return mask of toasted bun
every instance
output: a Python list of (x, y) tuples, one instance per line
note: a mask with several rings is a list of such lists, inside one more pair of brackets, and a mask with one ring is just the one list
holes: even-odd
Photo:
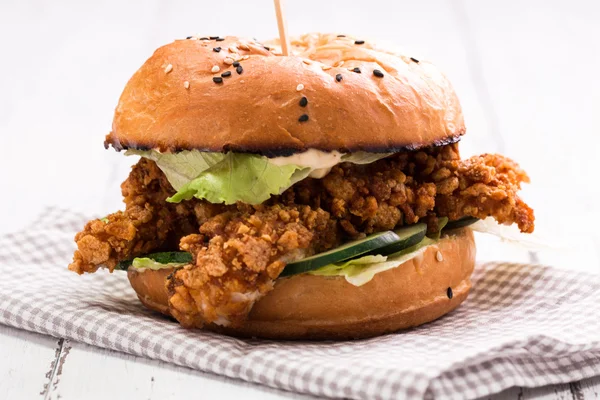
[[(423, 254), (392, 269), (377, 274), (365, 285), (357, 287), (349, 283), (342, 277), (326, 277), (303, 274), (277, 280), (274, 289), (254, 305), (248, 320), (243, 326), (234, 328), (209, 324), (206, 328), (235, 336), (280, 339), (345, 339), (370, 337), (419, 325), (434, 320), (451, 311), (466, 299), (471, 285), (470, 278), (475, 262), (475, 245), (471, 229), (459, 229), (442, 238), (436, 246), (429, 247)], [(140, 300), (149, 308), (170, 316), (165, 281), (172, 269), (140, 272), (130, 269), (128, 277)], [(452, 290), (452, 299), (448, 295), (448, 288)]]
[[(304, 35), (293, 41), (295, 56), (282, 57), (276, 49), (268, 50), (256, 41), (229, 37), (221, 41), (189, 39), (176, 41), (158, 49), (132, 77), (123, 91), (115, 113), (112, 131), (106, 138), (106, 146), (111, 145), (118, 150), (125, 148), (152, 149), (163, 151), (187, 150), (254, 152), (269, 155), (284, 155), (313, 148), (323, 150), (388, 152), (456, 142), (465, 131), (461, 108), (454, 90), (444, 75), (428, 62), (380, 49), (368, 41), (357, 45), (354, 38), (320, 34)], [(244, 71), (239, 75), (231, 64), (238, 60)], [(232, 73), (220, 83), (213, 82), (224, 72)], [(298, 105), (302, 97), (306, 97), (309, 103), (304, 107)], [(376, 69), (384, 73), (383, 78), (373, 75)], [(298, 120), (305, 113), (309, 119), (303, 123)], [(356, 67), (360, 68), (361, 73), (349, 71)]]

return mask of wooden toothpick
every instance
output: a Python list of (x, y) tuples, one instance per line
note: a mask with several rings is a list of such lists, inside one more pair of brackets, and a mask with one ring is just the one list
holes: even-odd
[(284, 16), (283, 9), (281, 4), (283, 0), (274, 0), (275, 9), (279, 32), (282, 53), (285, 57), (289, 55), (290, 44), (289, 39), (287, 35), (287, 28)]

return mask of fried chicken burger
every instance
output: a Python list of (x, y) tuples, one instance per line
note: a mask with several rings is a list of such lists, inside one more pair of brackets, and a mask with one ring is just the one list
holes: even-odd
[(490, 153), (461, 160), (458, 143), (465, 130), (460, 104), (448, 80), (431, 63), (382, 49), (375, 44), (342, 35), (310, 34), (292, 41), (294, 56), (282, 56), (277, 46), (234, 37), (189, 37), (159, 48), (131, 78), (120, 98), (105, 146), (140, 157), (121, 187), (126, 209), (91, 221), (75, 237), (77, 249), (69, 269), (80, 274), (101, 268), (124, 270), (143, 305), (176, 319), (184, 327), (209, 329), (237, 336), (289, 339), (335, 339), (368, 337), (423, 324), (450, 312), (468, 297), (476, 249), (469, 223), (492, 216), (499, 224), (516, 224), (523, 233), (534, 231), (534, 211), (517, 196), (521, 183), (528, 182), (527, 174), (508, 158)]

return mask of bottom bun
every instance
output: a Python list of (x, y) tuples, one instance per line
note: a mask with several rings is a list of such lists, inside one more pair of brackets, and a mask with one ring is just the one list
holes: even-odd
[[(351, 339), (371, 337), (420, 325), (436, 319), (453, 310), (467, 298), (471, 285), (470, 278), (475, 262), (475, 244), (471, 229), (458, 229), (444, 236), (436, 245), (428, 247), (423, 254), (386, 271), (376, 274), (371, 281), (359, 287), (350, 284), (341, 276), (328, 277), (303, 274), (277, 279), (273, 290), (255, 304), (244, 325), (237, 327), (226, 327), (208, 324), (207, 329), (239, 337), (251, 337), (275, 339)], [(137, 271), (130, 267), (128, 277), (141, 302), (149, 308), (170, 316), (165, 282), (172, 269)]]

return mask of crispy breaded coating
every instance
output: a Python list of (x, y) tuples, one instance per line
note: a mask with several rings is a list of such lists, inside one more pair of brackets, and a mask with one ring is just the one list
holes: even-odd
[(216, 205), (195, 198), (174, 205), (165, 200), (175, 192), (154, 162), (141, 158), (122, 187), (127, 210), (109, 215), (107, 224), (100, 220), (91, 221), (76, 237), (78, 249), (69, 268), (79, 273), (94, 272), (101, 264), (112, 270), (119, 261), (159, 250), (175, 250), (179, 248), (192, 254), (194, 262), (176, 271), (167, 282), (170, 295), (170, 312), (186, 327), (199, 327), (206, 323), (237, 324), (242, 323), (255, 302), (270, 290), (286, 263), (333, 247), (346, 240), (420, 221), (427, 222), (430, 231), (437, 231), (437, 218), (447, 216), (451, 221), (467, 216), (480, 218), (491, 216), (501, 223), (509, 224), (516, 223), (523, 232), (532, 232), (534, 228), (534, 211), (520, 199), (517, 193), (522, 182), (529, 182), (528, 177), (518, 165), (506, 157), (488, 154), (460, 160), (457, 144), (398, 153), (368, 165), (342, 164), (336, 166), (322, 179), (305, 179), (259, 206), (252, 206), (240, 203), (232, 206)]
[(529, 182), (529, 178), (523, 170), (513, 161), (503, 156), (494, 154), (486, 154), (463, 160), (442, 161), (441, 170), (450, 170), (450, 177), (440, 181), (435, 181), (438, 188), (435, 211), (438, 216), (447, 216), (451, 221), (467, 215), (481, 219), (492, 216), (501, 224), (509, 224), (516, 223), (522, 232), (531, 233), (534, 229), (534, 217), (533, 210), (519, 198), (517, 193), (523, 182)]
[(131, 173), (121, 186), (122, 192), (127, 209), (111, 214), (104, 218), (90, 221), (75, 237), (77, 245), (73, 262), (69, 265), (69, 269), (78, 273), (93, 272), (101, 265), (113, 270), (119, 261), (125, 260), (154, 251), (163, 247), (176, 248), (181, 237), (197, 231), (200, 223), (223, 210), (223, 206), (198, 201), (175, 204), (166, 202), (166, 198), (172, 195), (174, 191), (163, 173), (153, 161), (142, 158), (132, 169)]
[(258, 206), (250, 210), (223, 213), (214, 217), (201, 226), (200, 233), (187, 236), (182, 239), (180, 249), (193, 253), (194, 263), (176, 271), (169, 280), (168, 285), (170, 296), (170, 312), (184, 327), (200, 327), (207, 322), (214, 322), (223, 325), (238, 324), (243, 322), (255, 302), (269, 291), (288, 261), (326, 250), (337, 244), (337, 225), (327, 212), (320, 209), (313, 210), (308, 206), (284, 206), (277, 204), (270, 206)]

